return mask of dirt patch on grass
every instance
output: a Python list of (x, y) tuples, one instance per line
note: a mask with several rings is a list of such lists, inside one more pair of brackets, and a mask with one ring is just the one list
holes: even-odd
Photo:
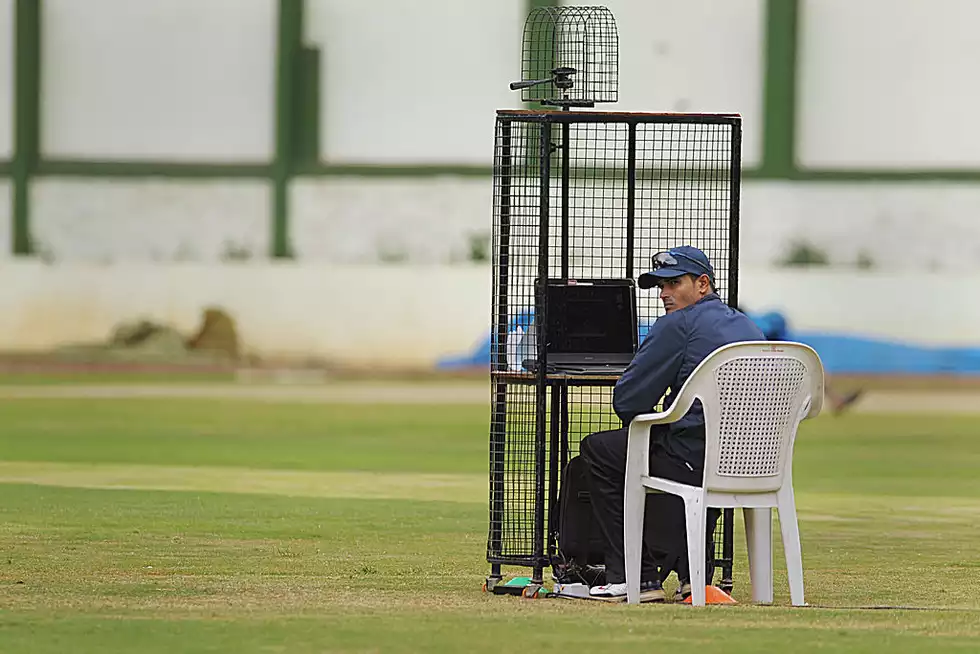
[(376, 383), (303, 385), (193, 384), (91, 384), (40, 386), (0, 386), (0, 398), (10, 399), (212, 399), (296, 403), (381, 404), (488, 404), (490, 399), (489, 385), (485, 383), (462, 382), (453, 384), (410, 384)]
[(960, 414), (980, 414), (980, 391), (961, 389), (951, 390), (932, 391), (890, 390), (870, 391), (860, 398), (851, 410), (860, 413), (877, 413), (904, 414), (927, 413)]
[(0, 483), (15, 483), (84, 488), (266, 494), (287, 496), (364, 499), (397, 499), (486, 503), (488, 482), (485, 475), (475, 474), (392, 473), (346, 471), (330, 472), (246, 469), (241, 468), (157, 466), (146, 465), (54, 463), (50, 462), (0, 462)]

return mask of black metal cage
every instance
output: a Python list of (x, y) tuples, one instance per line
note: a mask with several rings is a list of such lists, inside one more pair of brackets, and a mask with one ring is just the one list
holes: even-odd
[[(714, 265), (719, 294), (734, 306), (737, 302), (741, 120), (738, 115), (544, 111), (498, 111), (496, 122), (492, 245), (493, 281), (491, 324), (490, 522), (487, 557), (492, 566), (491, 578), (499, 578), (501, 564), (533, 567), (536, 582), (556, 554), (555, 525), (551, 524), (565, 462), (577, 453), (580, 440), (591, 432), (623, 426), (610, 407), (613, 378), (549, 374), (544, 364), (529, 372), (521, 364), (526, 356), (546, 362), (544, 330), (548, 311), (545, 289), (548, 282), (589, 279), (630, 280), (647, 271), (653, 253), (686, 243), (702, 248)], [(716, 531), (716, 568), (722, 571), (721, 587), (731, 588), (732, 511), (728, 510)], [(639, 340), (663, 311), (656, 293), (637, 292)]]
[(543, 83), (525, 87), (521, 98), (526, 102), (539, 102), (545, 105), (590, 107), (597, 103), (617, 102), (618, 98), (618, 70), (619, 64), (617, 27), (613, 15), (608, 8), (600, 6), (559, 6), (555, 7), (538, 7), (530, 12), (524, 26), (523, 43), (522, 72), (523, 80), (549, 80)]

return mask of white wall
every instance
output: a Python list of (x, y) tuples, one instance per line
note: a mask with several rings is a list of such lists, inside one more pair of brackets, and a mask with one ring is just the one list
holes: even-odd
[[(51, 0), (44, 4), (42, 150), (48, 157), (196, 161), (266, 161), (273, 152), (276, 3), (272, 0)], [(368, 4), (355, 0), (307, 0), (305, 41), (321, 48), (321, 159), (336, 163), (489, 163), (494, 110), (521, 107), (519, 94), (508, 90), (507, 83), (520, 77), (522, 28), (527, 1), (459, 2), (381, 0)], [(733, 0), (722, 5), (705, 0), (684, 3), (613, 0), (620, 33), (621, 102), (604, 108), (617, 110), (741, 112), (745, 118), (744, 158), (747, 166), (758, 162), (761, 130), (762, 0)]]
[(980, 271), (980, 186), (954, 183), (816, 184), (776, 182), (744, 183), (741, 199), (741, 262), (743, 267), (756, 267), (770, 264), (783, 257), (793, 240), (804, 240), (826, 251), (832, 264), (852, 265), (861, 251), (869, 254), (879, 268), (896, 271), (907, 270), (911, 265), (939, 272)]
[[(785, 256), (794, 241), (803, 240), (827, 252), (833, 265), (852, 266), (860, 253), (870, 256), (878, 270), (904, 271), (911, 262), (942, 273), (980, 270), (980, 186), (954, 183), (856, 184), (818, 184), (748, 181), (742, 187), (740, 256), (742, 268), (769, 266)], [(35, 179), (32, 193), (35, 237), (59, 260), (91, 261), (118, 260), (217, 260), (227, 242), (244, 247), (261, 259), (269, 251), (271, 192), (266, 182), (244, 180), (91, 180), (72, 178)], [(492, 181), (488, 178), (433, 177), (409, 178), (332, 177), (296, 179), (290, 190), (292, 244), (303, 262), (372, 263), (384, 259), (402, 259), (421, 264), (442, 264), (467, 260), (471, 237), (489, 234), (492, 222)], [(640, 215), (654, 215), (667, 206), (675, 217), (670, 231), (658, 237), (672, 241), (699, 236), (677, 217), (712, 204), (705, 198), (688, 198), (678, 189), (667, 204), (648, 192), (637, 195)], [(591, 216), (607, 202), (623, 210), (616, 194), (583, 204)], [(10, 204), (0, 203), (0, 217)], [(640, 248), (661, 246), (642, 242)]]
[(802, 4), (802, 37), (800, 54), (799, 161), (807, 166), (843, 168), (876, 167), (955, 168), (980, 166), (980, 130), (976, 129), (977, 63), (980, 59), (980, 38), (976, 37), (980, 6), (975, 0), (860, 0), (805, 0)]
[[(47, 156), (72, 158), (267, 161), (273, 152), (276, 0), (50, 0), (44, 3), (42, 149)], [(491, 152), (493, 110), (521, 104), (506, 83), (519, 76), (521, 31), (526, 0), (456, 2), (381, 0), (308, 0), (306, 41), (323, 48), (320, 157), (331, 162), (408, 163), (488, 163)], [(809, 167), (950, 167), (980, 165), (980, 130), (974, 129), (975, 62), (980, 59), (980, 41), (973, 36), (980, 11), (975, 0), (806, 0), (802, 3), (799, 116), (800, 162)], [(764, 32), (763, 0), (608, 0), (620, 33), (620, 103), (606, 107), (617, 110), (737, 111), (745, 117), (744, 163), (757, 164), (761, 148)], [(10, 150), (13, 0), (0, 0), (0, 157)]]
[[(44, 3), (42, 147), (46, 156), (205, 161), (266, 161), (272, 153), (275, 0), (49, 0)], [(519, 76), (524, 0), (458, 3), (339, 0), (308, 0), (306, 40), (324, 48), (321, 157), (334, 162), (413, 163), (442, 162), (489, 163), (493, 147), (493, 109), (520, 105), (505, 83)], [(968, 0), (863, 0), (806, 0), (801, 58), (800, 153), (805, 165), (955, 166), (980, 164), (980, 130), (973, 129), (973, 62), (980, 59), (980, 42), (971, 36), (980, 6)], [(841, 184), (745, 181), (742, 189), (742, 267), (768, 265), (784, 256), (793, 240), (805, 240), (829, 252), (832, 263), (851, 264), (863, 250), (884, 270), (902, 270), (911, 259), (942, 272), (980, 269), (980, 185), (967, 183)], [(228, 241), (261, 257), (268, 250), (271, 202), (265, 182), (148, 180), (42, 179), (33, 184), (33, 233), (56, 260), (216, 260)], [(620, 30), (621, 101), (611, 109), (740, 111), (745, 117), (744, 162), (757, 161), (761, 126), (763, 0), (711, 1), (609, 0)], [(291, 188), (293, 245), (304, 261), (351, 263), (403, 257), (418, 263), (445, 263), (466, 258), (469, 238), (491, 229), (490, 178), (404, 178), (302, 178)], [(10, 101), (13, 0), (0, 0), (0, 160), (11, 150)], [(9, 238), (9, 218), (0, 212), (0, 238)], [(419, 83), (430, 78), (444, 83), (428, 89)]]
[[(44, 264), (34, 261), (0, 262), (4, 291), (0, 296), (0, 350), (33, 350), (80, 342), (104, 342), (117, 323), (142, 318), (165, 322), (189, 334), (198, 326), (202, 310), (209, 305), (222, 306), (236, 318), (246, 350), (263, 356), (316, 357), (340, 363), (383, 367), (430, 366), (443, 356), (470, 353), (489, 333), (490, 268), (465, 266), (349, 266), (253, 263), (215, 266), (182, 263), (97, 265), (87, 264)], [(784, 309), (795, 329), (826, 330), (895, 339), (918, 344), (980, 345), (980, 304), (961, 301), (959, 288), (980, 285), (980, 274), (961, 278), (962, 287), (949, 284), (946, 275), (827, 272), (790, 272), (748, 268), (742, 271), (741, 293), (745, 305), (753, 310)], [(929, 297), (927, 307), (915, 300)]]
[(296, 180), (291, 188), (292, 232), (297, 255), (304, 261), (361, 262), (373, 263), (382, 258), (405, 258), (416, 263), (440, 263), (467, 259), (469, 235), (490, 232), (492, 209), (492, 181), (488, 178), (443, 178), (397, 179), (342, 177), (338, 178), (309, 178)]
[(954, 280), (947, 274), (906, 271), (885, 272), (844, 270), (779, 270), (745, 267), (740, 272), (740, 305), (752, 312), (783, 310), (793, 330), (837, 332), (888, 339), (911, 344), (980, 347), (980, 303), (963, 300), (964, 289), (972, 289), (980, 280), (980, 272), (966, 273)]
[(509, 82), (520, 78), (521, 31), (526, 5), (525, 0), (446, 2), (439, 0), (374, 0), (307, 0), (306, 41), (321, 48), (321, 159), (335, 163), (489, 163), (492, 153), (494, 110), (520, 106), (519, 95), (508, 90)]
[(264, 258), (269, 252), (271, 189), (267, 182), (250, 180), (136, 180), (60, 178), (40, 178), (31, 183), (32, 233), (40, 255), (60, 261), (114, 262), (123, 261), (216, 261), (233, 249), (244, 249), (257, 258)]
[(441, 353), (466, 352), (485, 335), (489, 317), (489, 269), (408, 268), (312, 266), (277, 264), (205, 266), (191, 264), (149, 265), (45, 265), (34, 262), (0, 264), (5, 290), (0, 296), (0, 350), (39, 349), (72, 342), (103, 342), (119, 322), (141, 317), (168, 323), (189, 334), (197, 327), (204, 307), (217, 304), (230, 312), (237, 321), (246, 350), (268, 356), (319, 357), (340, 362), (386, 366), (430, 366)]
[[(490, 237), (492, 220), (492, 181), (488, 178), (436, 178), (414, 179), (353, 178), (301, 179), (293, 184), (290, 200), (292, 209), (291, 232), (297, 256), (303, 262), (368, 263), (395, 259), (425, 265), (468, 261), (472, 240), (480, 236)], [(637, 196), (637, 215), (645, 221), (669, 212), (673, 217), (669, 230), (643, 228), (644, 239), (637, 244), (637, 260), (644, 266), (654, 252), (675, 244), (677, 239), (694, 239), (710, 246), (724, 237), (728, 206), (726, 193), (713, 194), (681, 185), (665, 194), (653, 185), (641, 184)], [(586, 271), (624, 269), (624, 253), (612, 244), (625, 242), (625, 192), (620, 187), (597, 194), (590, 183), (587, 195), (574, 187), (570, 223), (573, 248), (570, 254), (572, 274), (590, 275)], [(516, 196), (512, 208), (513, 242), (512, 263), (532, 269), (537, 266), (528, 256), (535, 251), (538, 215), (535, 196)], [(602, 256), (574, 244), (595, 243), (596, 217), (602, 216)], [(727, 269), (726, 252), (715, 248), (710, 252), (722, 269)], [(560, 193), (556, 180), (552, 194)], [(728, 282), (723, 274), (719, 281), (723, 286)]]
[(744, 123), (743, 160), (746, 166), (758, 164), (761, 154), (763, 56), (765, 36), (762, 0), (685, 0), (610, 0), (600, 3), (589, 0), (576, 0), (562, 4), (577, 5), (603, 4), (615, 15), (619, 37), (620, 62), (619, 103), (599, 106), (600, 109), (623, 111), (733, 112), (742, 114)]
[(47, 0), (43, 5), (43, 60), (41, 149), (49, 157), (146, 160), (265, 162), (272, 158), (274, 138), (274, 82), (277, 3), (273, 0)]

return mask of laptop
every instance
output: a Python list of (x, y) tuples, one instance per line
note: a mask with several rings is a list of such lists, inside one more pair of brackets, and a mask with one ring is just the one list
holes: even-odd
[[(637, 324), (634, 280), (593, 280), (550, 281), (547, 287), (547, 353), (548, 371), (578, 374), (621, 374), (632, 359), (637, 348)], [(536, 369), (537, 360), (524, 361), (524, 368)]]

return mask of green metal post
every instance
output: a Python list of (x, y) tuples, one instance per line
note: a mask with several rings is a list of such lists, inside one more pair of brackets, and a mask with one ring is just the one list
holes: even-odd
[(14, 255), (24, 256), (32, 254), (32, 246), (30, 230), (30, 179), (36, 168), (39, 156), (40, 58), (41, 19), (41, 0), (17, 0), (15, 6), (14, 135), (14, 150), (11, 168), (13, 185), (12, 200), (12, 246)]
[(292, 148), (293, 161), (304, 171), (317, 166), (319, 162), (320, 134), (320, 95), (321, 51), (317, 48), (304, 45), (299, 48), (294, 89), (294, 116), (292, 134), (293, 143)]
[(294, 164), (294, 152), (293, 123), (295, 112), (297, 69), (302, 42), (303, 8), (305, 0), (280, 0), (277, 42), (276, 125), (276, 140), (275, 157), (272, 168), (273, 196), (272, 257), (285, 258), (292, 256), (289, 234), (289, 186)]
[(788, 179), (797, 176), (797, 166), (795, 150), (796, 138), (797, 62), (800, 0), (766, 0), (766, 15), (763, 113), (764, 117), (763, 136), (763, 155), (758, 177)]
[[(536, 79), (550, 77), (554, 64), (553, 60), (554, 34), (543, 34), (539, 32), (531, 33), (531, 40), (523, 45), (522, 52), (522, 59), (531, 56), (535, 64), (528, 74), (528, 79)], [(557, 7), (561, 5), (561, 0), (527, 0), (527, 16), (534, 10), (538, 8)], [(528, 102), (524, 105), (529, 109), (542, 108), (532, 102)], [(552, 56), (547, 58), (540, 58), (542, 52), (551, 52)]]

